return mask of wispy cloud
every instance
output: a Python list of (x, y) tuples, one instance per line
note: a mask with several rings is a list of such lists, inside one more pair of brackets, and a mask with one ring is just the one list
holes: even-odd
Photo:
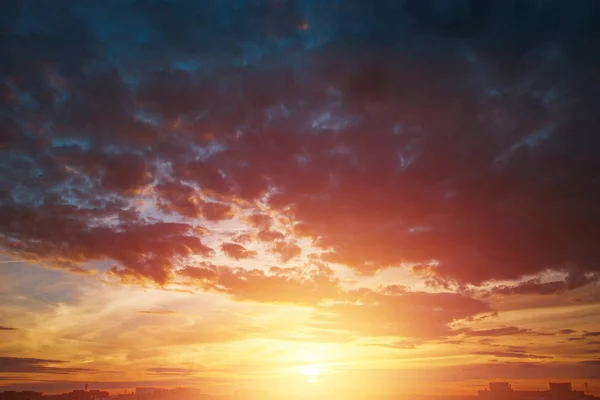
[(145, 370), (152, 375), (191, 375), (195, 374), (200, 371), (196, 370), (198, 369), (180, 368), (158, 367), (150, 368)]
[(79, 372), (92, 373), (96, 370), (87, 368), (67, 367), (59, 366), (66, 363), (65, 361), (48, 359), (27, 358), (5, 357), (0, 357), (0, 372), (5, 373), (35, 373), (58, 374), (70, 374)]
[(600, 366), (600, 359), (596, 359), (592, 360), (588, 360), (580, 361), (580, 364), (582, 364), (590, 366)]
[(493, 328), (494, 329), (475, 330), (471, 328), (465, 328), (456, 332), (468, 337), (483, 337), (488, 336), (492, 337), (497, 336), (527, 335), (534, 335), (538, 333), (530, 329), (515, 327), (517, 326), (505, 326), (507, 327)]
[(537, 359), (550, 359), (554, 357), (548, 356), (538, 355), (520, 352), (502, 352), (482, 351), (481, 351), (471, 353), (477, 355), (481, 355), (497, 357), (502, 358), (516, 358)]
[(572, 329), (561, 329), (556, 333), (566, 335), (574, 333), (578, 332), (577, 331)]
[(591, 332), (584, 332), (582, 336), (585, 337), (600, 337), (600, 331), (595, 331)]
[(166, 316), (169, 315), (177, 314), (177, 311), (171, 310), (141, 310), (137, 312), (143, 314), (158, 315), (162, 315)]

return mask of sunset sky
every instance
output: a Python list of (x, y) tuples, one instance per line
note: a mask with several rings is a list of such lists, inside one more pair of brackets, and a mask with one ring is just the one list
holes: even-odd
[(141, 386), (196, 386), (206, 393), (229, 394), (240, 389), (318, 397), (330, 392), (375, 397), (399, 394), (474, 394), (492, 380), (507, 380), (520, 389), (544, 389), (549, 381), (569, 381), (600, 396), (600, 18), (600, 2), (595, 0), (362, 0), (89, 0), (0, 0), (0, 390), (30, 389), (51, 393), (89, 387), (119, 392)]

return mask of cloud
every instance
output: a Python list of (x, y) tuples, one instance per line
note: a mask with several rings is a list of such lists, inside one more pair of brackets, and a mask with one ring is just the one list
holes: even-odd
[(526, 347), (522, 346), (508, 346), (507, 349), (507, 351), (517, 353), (525, 353), (527, 349)]
[(257, 251), (248, 250), (243, 246), (239, 244), (226, 242), (221, 245), (221, 250), (228, 256), (236, 260), (246, 259), (253, 258), (257, 255)]
[(584, 302), (586, 300), (582, 297), (572, 297), (574, 298), (570, 298), (569, 301), (570, 303), (574, 303), (575, 304)]
[(502, 358), (517, 358), (538, 359), (549, 359), (554, 357), (531, 354), (520, 352), (496, 352), (479, 351), (471, 354), (490, 356)]
[(183, 368), (179, 368), (157, 367), (149, 368), (146, 370), (149, 374), (154, 375), (176, 375), (174, 376), (181, 375), (192, 375), (198, 373), (199, 371), (195, 369)]
[(262, 230), (269, 229), (273, 223), (272, 217), (267, 214), (261, 213), (254, 213), (244, 218), (245, 222), (246, 221), (252, 226)]
[(314, 326), (326, 329), (348, 330), (359, 336), (397, 336), (422, 339), (429, 338), (438, 338), (450, 334), (451, 330), (447, 325), (454, 321), (467, 318), (473, 315), (489, 311), (489, 307), (486, 303), (457, 294), (451, 293), (439, 293), (409, 292), (392, 295), (388, 295), (366, 289), (347, 292), (346, 301), (325, 305), (318, 306), (313, 313)]
[(393, 349), (400, 349), (404, 350), (409, 349), (414, 349), (419, 345), (424, 343), (423, 341), (413, 340), (399, 340), (401, 341), (396, 341), (392, 343), (376, 343), (370, 344), (368, 345), (374, 346), (378, 346), (385, 347)]
[(247, 244), (253, 241), (254, 237), (249, 233), (240, 233), (242, 234), (238, 234), (232, 237), (232, 240), (235, 242), (243, 244)]
[(562, 329), (557, 332), (559, 334), (568, 335), (574, 333), (578, 332), (577, 331), (572, 329)]
[(456, 331), (456, 332), (468, 337), (476, 337), (489, 336), (491, 337), (500, 336), (525, 335), (538, 334), (530, 329), (523, 328), (519, 328), (514, 326), (507, 326), (505, 327), (498, 328), (479, 330), (474, 330), (471, 328), (466, 328)]
[(157, 207), (162, 211), (168, 213), (174, 213), (189, 218), (201, 218), (213, 222), (230, 219), (234, 216), (233, 209), (230, 205), (216, 202), (209, 202), (204, 200), (201, 193), (191, 186), (180, 182), (166, 182), (154, 186), (154, 190), (158, 197)]
[(44, 359), (28, 358), (0, 357), (0, 373), (32, 373), (55, 374), (69, 374), (81, 372), (86, 373), (92, 373), (96, 371), (88, 368), (60, 367), (66, 361)]
[(585, 337), (600, 337), (600, 331), (595, 331), (591, 332), (584, 332), (582, 336)]
[(288, 243), (281, 241), (277, 241), (273, 246), (270, 251), (273, 253), (277, 254), (281, 262), (286, 263), (295, 258), (299, 257), (302, 252), (301, 248), (295, 243)]
[(310, 329), (309, 331), (280, 335), (269, 336), (270, 338), (287, 341), (309, 343), (330, 343), (341, 344), (351, 342), (354, 338), (351, 333), (346, 331), (326, 330)]
[[(201, 313), (186, 312), (185, 317), (178, 318), (174, 316), (150, 315), (126, 312), (120, 316), (116, 315), (112, 324), (100, 324), (92, 329), (86, 329), (75, 327), (70, 327), (68, 336), (70, 340), (63, 345), (79, 346), (83, 349), (89, 349), (98, 355), (111, 354), (117, 351), (123, 352), (128, 360), (132, 362), (155, 362), (145, 366), (149, 368), (161, 366), (160, 362), (168, 359), (173, 350), (174, 346), (190, 346), (208, 344), (215, 345), (230, 343), (254, 337), (262, 337), (274, 330), (267, 325), (258, 323), (242, 315), (238, 315), (220, 310), (205, 310)], [(165, 367), (174, 367), (197, 368), (181, 364), (175, 365), (166, 363)], [(81, 336), (85, 337), (84, 343), (80, 341)]]
[[(263, 14), (247, 3), (232, 11), (224, 4), (120, 4), (100, 12), (96, 4), (34, 7), (18, 2), (4, 14), (2, 44), (7, 61), (0, 71), (0, 103), (5, 111), (0, 128), (0, 244), (13, 256), (84, 274), (90, 262), (107, 260), (117, 265), (110, 272), (126, 281), (141, 280), (166, 285), (189, 256), (210, 257), (214, 252), (199, 240), (197, 229), (243, 215), (278, 215), (291, 222), (285, 231), (276, 231), (265, 217), (247, 217), (259, 241), (276, 242), (274, 250), (285, 261), (300, 253), (292, 242), (301, 237), (311, 240), (325, 261), (344, 265), (363, 275), (409, 263), (429, 266), (427, 279), (448, 286), (513, 281), (548, 270), (568, 273), (566, 282), (528, 282), (498, 287), (498, 294), (551, 294), (574, 289), (597, 280), (600, 257), (598, 225), (599, 178), (593, 174), (600, 142), (597, 137), (596, 92), (580, 82), (594, 82), (597, 45), (586, 32), (595, 30), (597, 11), (585, 2), (566, 13), (552, 3), (528, 7), (465, 5), (463, 14), (428, 4), (398, 10), (388, 3), (373, 7), (354, 1), (341, 11), (326, 3), (308, 30), (297, 31), (305, 16), (293, 1)], [(556, 21), (557, 30), (544, 30), (546, 20)], [(425, 47), (421, 38), (432, 38)]]
[(597, 282), (600, 278), (600, 274), (595, 273), (591, 274), (582, 274), (578, 272), (569, 272), (564, 280), (547, 282), (542, 282), (539, 278), (532, 279), (513, 285), (508, 285), (496, 286), (490, 290), (491, 293), (504, 295), (525, 294), (535, 294), (544, 295), (559, 294), (569, 290), (573, 290), (591, 283)]
[(8, 327), (4, 326), (0, 326), (0, 331), (10, 331), (17, 330), (17, 328)]
[[(114, 275), (123, 278), (149, 279), (159, 284), (165, 284), (169, 279), (176, 258), (195, 254), (209, 256), (213, 253), (212, 249), (204, 245), (194, 233), (194, 227), (181, 223), (158, 222), (154, 223), (143, 220), (130, 210), (117, 208), (121, 205), (110, 203), (96, 213), (92, 211), (68, 205), (46, 205), (34, 208), (23, 207), (19, 205), (5, 206), (0, 205), (3, 217), (0, 221), (5, 236), (1, 240), (9, 253), (37, 262), (80, 272), (84, 271), (80, 263), (92, 261), (113, 260), (116, 265), (109, 270)], [(97, 226), (96, 222), (115, 217), (120, 218), (121, 224), (114, 226)]]
[(164, 183), (155, 186), (154, 189), (158, 196), (158, 201), (157, 205), (163, 212), (174, 212), (186, 217), (193, 218), (200, 216), (202, 211), (201, 206), (202, 201), (199, 195), (194, 188), (188, 185), (170, 182)]
[(177, 312), (173, 310), (141, 310), (137, 312), (142, 314), (159, 315), (166, 315), (164, 316), (176, 314)]
[(286, 236), (280, 232), (272, 230), (262, 229), (264, 230), (259, 231), (257, 235), (258, 239), (264, 242), (274, 242), (279, 240), (283, 240)]
[(219, 202), (205, 202), (203, 205), (202, 210), (204, 218), (208, 221), (212, 221), (212, 222), (230, 219), (233, 218), (234, 214), (233, 208), (231, 205), (218, 203)]
[(598, 360), (588, 360), (580, 361), (580, 365), (581, 364), (588, 366), (600, 366), (600, 359), (596, 359)]
[(463, 344), (465, 342), (462, 340), (443, 340), (436, 343), (442, 344), (446, 344), (457, 345)]
[(600, 341), (591, 341), (586, 344), (593, 345), (600, 345)]
[(205, 263), (198, 266), (190, 266), (179, 271), (179, 276), (189, 278), (194, 283), (205, 290), (211, 290), (226, 294), (239, 301), (249, 301), (298, 304), (303, 305), (315, 305), (326, 299), (336, 299), (340, 294), (339, 281), (335, 278), (332, 270), (324, 266), (292, 267), (288, 268), (272, 267), (267, 271), (256, 269), (249, 269), (220, 266)]

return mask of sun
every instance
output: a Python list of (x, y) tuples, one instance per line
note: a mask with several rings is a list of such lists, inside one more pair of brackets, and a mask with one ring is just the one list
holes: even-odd
[(306, 365), (301, 367), (300, 372), (304, 375), (310, 376), (312, 377), (317, 376), (321, 374), (322, 370), (318, 365)]
[(300, 373), (308, 378), (308, 382), (316, 382), (318, 381), (320, 376), (323, 372), (323, 370), (319, 365), (313, 364), (309, 364), (311, 365), (305, 365), (301, 366), (299, 371)]

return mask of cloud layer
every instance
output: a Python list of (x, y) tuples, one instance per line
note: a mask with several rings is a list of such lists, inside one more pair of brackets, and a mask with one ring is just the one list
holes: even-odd
[[(596, 29), (586, 1), (564, 13), (555, 2), (484, 6), (462, 0), (465, 13), (438, 9), (437, 2), (382, 3), (368, 10), (371, 20), (361, 18), (366, 10), (360, 1), (316, 11), (302, 0), (256, 10), (242, 3), (234, 12), (228, 6), (157, 2), (142, 5), (126, 0), (98, 10), (98, 4), (33, 7), (12, 1), (4, 16), (2, 41), (9, 61), (2, 64), (3, 115), (1, 225), (3, 246), (14, 255), (79, 271), (87, 261), (111, 259), (115, 275), (168, 282), (179, 259), (192, 255), (210, 256), (214, 252), (198, 239), (198, 227), (254, 211), (258, 203), (289, 221), (287, 235), (310, 238), (324, 252), (320, 258), (366, 273), (408, 262), (430, 265), (430, 279), (478, 284), (489, 280), (514, 279), (550, 269), (569, 273), (566, 283), (529, 281), (516, 287), (498, 287), (500, 293), (556, 293), (598, 279), (598, 261), (595, 206), (599, 197), (595, 173), (597, 115), (590, 110), (600, 89), (593, 67), (596, 42), (585, 39)], [(272, 250), (285, 263), (301, 254), (301, 249), (262, 222), (259, 237), (275, 243)], [(236, 243), (221, 243), (221, 250), (237, 260), (256, 256)], [(150, 201), (164, 219), (171, 215), (181, 222), (156, 222), (139, 201)], [(226, 25), (237, 27), (210, 39)], [(555, 21), (556, 29), (544, 29), (547, 19)], [(392, 12), (403, 24), (386, 20)], [(389, 38), (402, 37), (403, 46)], [(65, 47), (63, 37), (74, 38)]]

